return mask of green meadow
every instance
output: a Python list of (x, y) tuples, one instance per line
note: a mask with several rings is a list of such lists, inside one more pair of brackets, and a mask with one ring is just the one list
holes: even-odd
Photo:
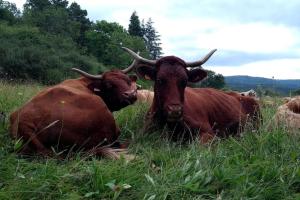
[(130, 140), (129, 153), (137, 156), (134, 160), (128, 161), (123, 157), (119, 160), (113, 160), (91, 156), (87, 156), (79, 153), (64, 160), (53, 158), (31, 157), (23, 157), (16, 154), (15, 149), (18, 143), (10, 138), (8, 132), (8, 118), (10, 113), (22, 105), (44, 87), (36, 84), (10, 84), (0, 81), (0, 110), (6, 114), (6, 119), (2, 115), (0, 127), (0, 199), (87, 199), (139, 199), (143, 200), (166, 199), (247, 199), (300, 199), (300, 134), (290, 133), (283, 127), (277, 127), (272, 120), (277, 106), (282, 102), (278, 99), (274, 99), (276, 105), (263, 107), (262, 111), (264, 123), (257, 132), (247, 131), (240, 137), (214, 140), (211, 144), (201, 145), (196, 141), (186, 144), (170, 141), (159, 132), (144, 135), (141, 131), (143, 126), (143, 119), (149, 105), (143, 104), (136, 104), (128, 107), (114, 114), (122, 133), (121, 140)]

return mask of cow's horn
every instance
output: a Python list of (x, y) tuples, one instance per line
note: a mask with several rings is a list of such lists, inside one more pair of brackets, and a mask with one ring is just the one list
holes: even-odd
[(92, 75), (88, 73), (76, 68), (72, 68), (72, 70), (78, 73), (87, 78), (92, 79), (102, 79), (102, 75)]
[[(134, 60), (130, 66), (125, 69), (121, 70), (122, 72), (126, 74), (127, 73), (128, 73), (133, 70), (137, 63), (136, 59), (134, 59)], [(139, 54), (139, 53), (140, 52), (136, 53)]]
[(146, 64), (153, 65), (157, 64), (156, 63), (156, 60), (149, 60), (140, 56), (136, 53), (129, 49), (125, 47), (122, 47), (122, 49), (126, 51), (135, 59), (140, 62), (142, 62)]
[(200, 66), (206, 62), (213, 54), (216, 50), (217, 52), (217, 49), (213, 49), (215, 50), (212, 50), (204, 57), (200, 60), (192, 62), (186, 62), (186, 65), (189, 67), (195, 67)]

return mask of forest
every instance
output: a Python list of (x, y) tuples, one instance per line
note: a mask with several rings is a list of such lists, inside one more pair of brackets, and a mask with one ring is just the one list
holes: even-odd
[[(24, 6), (23, 14), (18, 10), (15, 4), (0, 0), (0, 59), (1, 57), (0, 66), (1, 77), (12, 79), (35, 80), (42, 83), (49, 84), (56, 83), (70, 76), (70, 67), (77, 67), (92, 73), (100, 73), (112, 67), (117, 68), (121, 68), (128, 65), (132, 62), (127, 54), (121, 50), (120, 46), (126, 46), (136, 51), (140, 51), (142, 56), (155, 58), (161, 54), (159, 44), (159, 38), (153, 26), (153, 23), (150, 18), (145, 24), (141, 24), (137, 15), (133, 13), (129, 31), (115, 22), (108, 22), (104, 20), (93, 22), (87, 17), (87, 11), (82, 9), (78, 4), (74, 2), (69, 5), (68, 0), (28, 0)], [(134, 23), (137, 23), (138, 31)]]

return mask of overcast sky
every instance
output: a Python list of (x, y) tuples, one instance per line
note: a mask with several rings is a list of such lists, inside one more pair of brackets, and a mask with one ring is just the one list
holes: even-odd
[[(127, 29), (130, 17), (133, 11), (136, 11), (140, 19), (146, 21), (151, 17), (154, 22), (154, 26), (161, 36), (161, 39), (164, 55), (175, 55), (187, 61), (192, 61), (200, 58), (213, 48), (219, 49), (203, 67), (225, 75), (246, 75), (280, 79), (300, 79), (300, 0), (243, 0), (168, 0), (82, 0), (75, 0), (84, 9), (88, 10), (88, 16), (92, 21), (101, 20), (106, 20), (110, 22), (117, 22)], [(26, 0), (10, 0), (8, 1), (16, 3), (21, 9)]]

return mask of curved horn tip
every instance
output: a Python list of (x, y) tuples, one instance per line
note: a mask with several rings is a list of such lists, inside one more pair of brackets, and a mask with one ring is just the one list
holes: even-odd
[(122, 46), (121, 48), (126, 51), (132, 51), (132, 50), (126, 47), (124, 47)]
[(139, 53), (136, 53), (130, 49), (125, 47), (122, 47), (122, 49), (126, 51), (133, 57), (138, 61), (140, 61), (150, 65), (154, 65), (156, 64), (156, 60), (151, 60), (144, 58), (139, 55)]
[(139, 53), (136, 53), (132, 50), (126, 47), (121, 47), (123, 50), (131, 54), (135, 54), (139, 55)]
[(71, 68), (71, 70), (72, 70), (87, 78), (92, 79), (102, 79), (103, 76), (101, 75), (92, 75), (84, 71), (77, 68)]

